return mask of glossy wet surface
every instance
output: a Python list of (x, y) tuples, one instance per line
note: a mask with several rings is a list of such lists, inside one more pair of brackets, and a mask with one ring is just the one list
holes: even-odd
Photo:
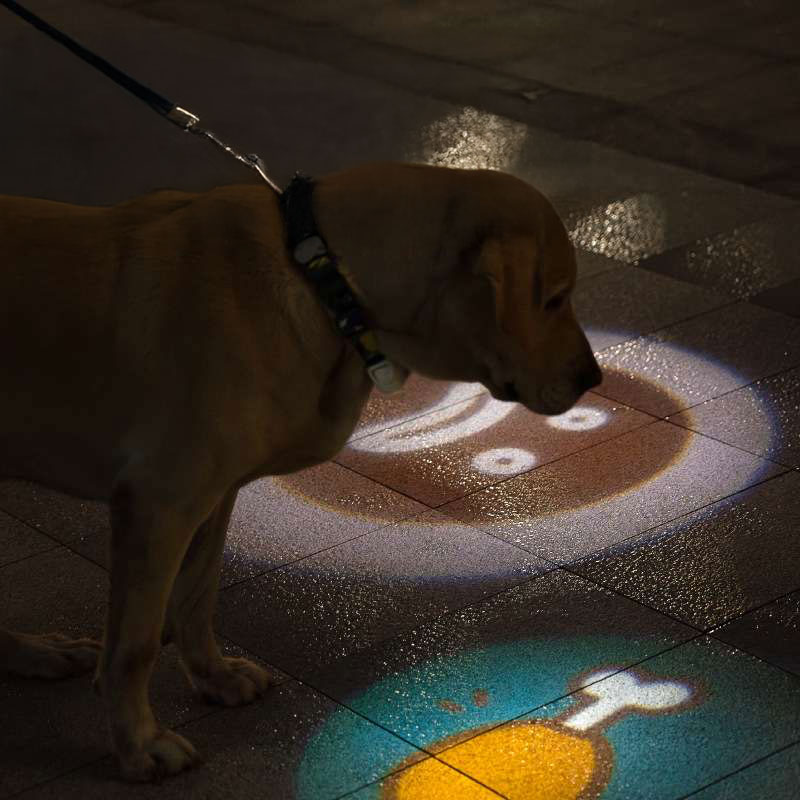
[[(209, 759), (203, 768), (153, 787), (126, 788), (115, 779), (101, 707), (87, 677), (52, 683), (0, 678), (0, 798), (263, 798), (279, 800), (448, 800), (452, 798), (706, 800), (794, 799), (800, 779), (800, 316), (796, 235), (800, 208), (791, 195), (758, 190), (770, 174), (785, 189), (784, 150), (762, 148), (736, 164), (727, 150), (700, 172), (630, 154), (644, 148), (612, 149), (563, 132), (554, 119), (589, 120), (590, 100), (646, 104), (652, 114), (681, 113), (698, 123), (738, 125), (761, 141), (776, 140), (764, 121), (728, 106), (712, 81), (761, 88), (764, 115), (777, 114), (773, 76), (787, 74), (793, 50), (781, 4), (726, 3), (727, 14), (704, 13), (695, 3), (655, 3), (643, 18), (638, 3), (592, 2), (596, 35), (585, 48), (551, 45), (582, 12), (579, 3), (522, 4), (496, 0), (489, 24), (483, 3), (458, 3), (467, 20), (457, 25), (436, 5), (391, 3), (378, 15), (365, 2), (299, 3), (261, 18), (270, 2), (240, 4), (222, 20), (210, 3), (196, 3), (191, 21), (182, 3), (108, 1), (103, 7), (42, 0), (31, 6), (204, 118), (211, 128), (263, 156), (281, 183), (298, 167), (313, 174), (378, 157), (507, 170), (539, 186), (560, 210), (580, 251), (575, 306), (604, 370), (606, 380), (564, 416), (546, 419), (492, 399), (481, 386), (435, 383), (414, 376), (398, 396), (374, 396), (348, 446), (332, 461), (293, 476), (255, 481), (239, 494), (225, 552), (216, 628), (225, 651), (255, 659), (272, 670), (276, 685), (252, 707), (219, 710), (191, 696), (172, 647), (164, 648), (150, 686), (158, 719), (190, 739)], [(0, 191), (106, 204), (160, 186), (199, 188), (251, 178), (200, 143), (188, 140), (21, 25), (0, 16), (0, 73), (14, 65), (15, 82), (0, 82), (0, 103), (18, 112), (5, 123)], [(108, 509), (21, 482), (0, 481), (0, 624), (22, 631), (100, 636), (107, 604)], [(543, 115), (497, 114), (498, 97), (524, 89)], [(692, 159), (709, 150), (699, 133)], [(639, 117), (628, 107), (619, 125)]]

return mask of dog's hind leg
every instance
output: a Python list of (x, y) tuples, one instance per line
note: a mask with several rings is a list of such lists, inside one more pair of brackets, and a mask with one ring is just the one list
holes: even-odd
[(49, 679), (58, 679), (83, 674), (95, 668), (102, 647), (100, 643), (87, 638), (75, 639), (56, 633), (37, 635), (16, 633), (0, 629), (0, 671), (25, 677)]
[(225, 537), (238, 491), (230, 490), (195, 535), (174, 584), (168, 607), (166, 629), (180, 651), (182, 665), (193, 689), (208, 701), (229, 706), (239, 705), (250, 702), (263, 692), (270, 683), (269, 674), (259, 666), (244, 658), (224, 657), (219, 651), (212, 627), (213, 613), (217, 597)]

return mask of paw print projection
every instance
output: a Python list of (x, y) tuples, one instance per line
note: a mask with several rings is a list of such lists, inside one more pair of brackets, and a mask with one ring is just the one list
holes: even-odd
[[(614, 751), (605, 734), (605, 730), (630, 714), (658, 715), (675, 713), (695, 703), (696, 690), (685, 682), (655, 678), (639, 671), (616, 672), (610, 669), (600, 669), (591, 672), (580, 680), (590, 683), (576, 694), (577, 703), (555, 718), (518, 720), (475, 735), (474, 730), (459, 734), (433, 746), (436, 751), (453, 744), (457, 746), (439, 753), (441, 760), (514, 798), (529, 800), (592, 800), (601, 796), (614, 770)], [(437, 762), (429, 760), (420, 762), (398, 773), (385, 784), (380, 800), (432, 800), (457, 796), (458, 786), (448, 784), (461, 779), (457, 772), (439, 770)], [(465, 709), (452, 701), (439, 701), (439, 708), (458, 714)], [(476, 705), (489, 703), (488, 692), (477, 689), (472, 698)], [(472, 737), (457, 745), (466, 736)]]

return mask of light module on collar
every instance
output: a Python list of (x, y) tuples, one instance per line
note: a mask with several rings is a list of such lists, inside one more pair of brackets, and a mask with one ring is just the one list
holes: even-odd
[(373, 383), (382, 393), (393, 393), (399, 391), (404, 384), (408, 374), (404, 369), (384, 358), (380, 361), (372, 366), (367, 367), (367, 372)]

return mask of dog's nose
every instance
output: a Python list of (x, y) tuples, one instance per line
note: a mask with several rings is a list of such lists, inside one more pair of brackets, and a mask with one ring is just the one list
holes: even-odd
[(596, 362), (593, 362), (590, 367), (583, 370), (579, 375), (577, 379), (577, 386), (578, 390), (581, 394), (589, 390), (598, 385), (602, 382), (602, 373)]

